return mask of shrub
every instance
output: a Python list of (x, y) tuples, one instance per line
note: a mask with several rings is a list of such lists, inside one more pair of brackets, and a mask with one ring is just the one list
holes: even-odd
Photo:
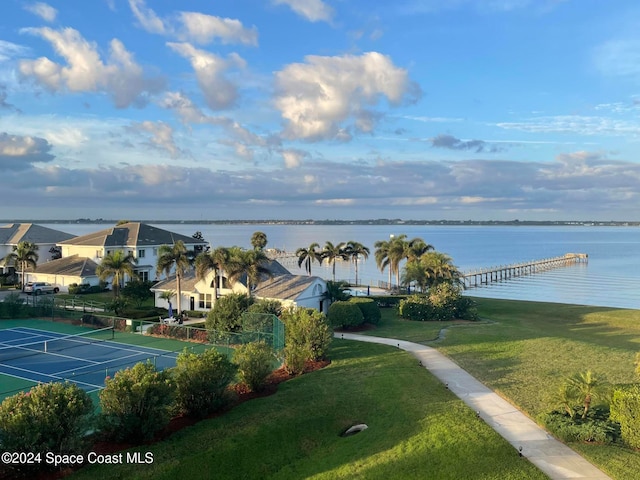
[(267, 378), (273, 369), (274, 353), (272, 348), (264, 341), (246, 343), (238, 347), (234, 352), (233, 361), (237, 365), (240, 382), (244, 384), (252, 391), (260, 391), (265, 387)]
[[(292, 374), (302, 373), (304, 369), (304, 363), (308, 360), (314, 361), (325, 358), (332, 339), (332, 333), (326, 317), (315, 309), (298, 308), (284, 311), (282, 315), (282, 320), (285, 325), (285, 369)], [(355, 305), (351, 304), (351, 307), (355, 307), (360, 315), (362, 315)]]
[(107, 377), (104, 390), (100, 391), (100, 403), (102, 412), (100, 418), (101, 430), (110, 438), (117, 440), (138, 441), (150, 439), (158, 431), (167, 425), (171, 417), (170, 411), (175, 393), (175, 389), (168, 371), (159, 371), (150, 363), (138, 363), (134, 367), (124, 370), (118, 371), (113, 378)]
[(442, 283), (432, 288), (427, 295), (412, 295), (402, 300), (399, 306), (399, 313), (402, 318), (418, 321), (446, 321), (456, 319), (477, 320), (477, 314), (473, 300), (463, 297), (459, 287), (446, 283)]
[[(620, 430), (616, 424), (608, 419), (608, 410), (600, 408), (593, 408), (588, 414), (586, 419), (583, 419), (578, 415), (572, 418), (565, 412), (554, 411), (544, 416), (542, 420), (545, 427), (550, 431), (558, 438), (564, 442), (584, 442), (613, 443), (620, 437)], [(576, 407), (578, 410), (582, 407)]]
[(628, 445), (633, 448), (640, 448), (640, 415), (637, 414), (640, 412), (640, 385), (634, 385), (623, 388), (618, 388), (614, 390), (611, 405), (611, 419), (619, 423), (620, 425), (622, 440)]
[(347, 328), (356, 327), (364, 323), (364, 316), (357, 304), (346, 301), (337, 301), (330, 305), (328, 312), (329, 323), (334, 327), (341, 328)]
[(349, 301), (356, 304), (360, 309), (364, 317), (364, 322), (369, 324), (376, 325), (380, 322), (381, 318), (381, 314), (380, 309), (377, 304), (373, 299), (367, 298), (352, 297)]
[(251, 313), (257, 313), (272, 314), (278, 317), (280, 317), (282, 313), (283, 307), (282, 303), (278, 300), (270, 300), (262, 299), (250, 305), (247, 311)]
[(287, 373), (291, 375), (297, 375), (304, 372), (305, 362), (308, 355), (308, 350), (302, 345), (293, 344), (291, 345), (286, 345), (284, 350), (285, 358), (285, 362), (284, 367)]
[(412, 295), (400, 301), (399, 306), (399, 315), (403, 318), (416, 321), (425, 321), (430, 319), (433, 315), (433, 308), (427, 297), (423, 295)]
[(222, 408), (229, 401), (225, 391), (234, 377), (236, 368), (226, 357), (214, 349), (210, 349), (200, 354), (191, 353), (186, 350), (178, 356), (175, 369), (173, 369), (173, 376), (176, 387), (176, 405), (179, 411), (193, 417), (202, 418)]
[(3, 451), (39, 453), (53, 452), (67, 454), (83, 453), (86, 446), (85, 434), (89, 427), (93, 410), (93, 405), (87, 393), (74, 384), (57, 382), (37, 385), (30, 390), (7, 398), (0, 405), (0, 443)]
[(19, 293), (15, 292), (11, 292), (5, 296), (4, 301), (0, 304), (3, 308), (4, 312), (3, 312), (7, 317), (12, 318), (18, 317), (24, 308), (25, 301), (21, 297)]
[(215, 330), (221, 332), (235, 332), (241, 330), (241, 316), (249, 307), (253, 303), (253, 299), (244, 294), (230, 294), (222, 297), (217, 300), (213, 308), (209, 313), (206, 322), (206, 326), (207, 330)]
[(372, 299), (377, 303), (380, 308), (384, 308), (397, 307), (401, 301), (408, 297), (406, 295), (386, 295), (382, 296), (367, 296)]

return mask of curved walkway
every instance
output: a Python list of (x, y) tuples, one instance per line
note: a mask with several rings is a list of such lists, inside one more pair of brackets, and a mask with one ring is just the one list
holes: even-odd
[(517, 449), (529, 460), (553, 480), (576, 479), (610, 480), (612, 479), (571, 449), (554, 438), (519, 410), (473, 377), (447, 357), (431, 347), (415, 343), (394, 339), (347, 333), (334, 333), (337, 338), (390, 345), (407, 351), (414, 355), (425, 367), (470, 407), (479, 414), (484, 421)]

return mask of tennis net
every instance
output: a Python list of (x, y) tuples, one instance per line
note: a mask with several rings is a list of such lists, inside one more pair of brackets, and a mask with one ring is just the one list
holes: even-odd
[(114, 331), (113, 327), (108, 327), (70, 335), (17, 345), (8, 345), (0, 348), (0, 363), (24, 357), (46, 353), (54, 353), (88, 345), (95, 343), (114, 339)]

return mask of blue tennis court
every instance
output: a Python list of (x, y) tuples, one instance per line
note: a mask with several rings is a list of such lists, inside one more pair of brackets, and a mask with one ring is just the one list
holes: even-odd
[(90, 331), (80, 334), (70, 335), (27, 327), (15, 327), (0, 331), (0, 373), (19, 379), (35, 382), (70, 381), (89, 392), (104, 388), (105, 377), (114, 375), (116, 371), (131, 367), (139, 362), (151, 361), (159, 370), (175, 366), (178, 353), (149, 347), (114, 342), (114, 331), (110, 328)]

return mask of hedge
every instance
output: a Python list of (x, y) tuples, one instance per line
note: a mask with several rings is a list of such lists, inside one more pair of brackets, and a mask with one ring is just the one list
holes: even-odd
[(356, 327), (364, 323), (365, 320), (362, 312), (358, 305), (349, 301), (338, 301), (331, 304), (328, 311), (328, 319), (331, 326), (339, 328), (345, 328)]
[(381, 318), (381, 314), (380, 309), (378, 305), (373, 299), (369, 298), (355, 297), (350, 297), (349, 302), (354, 303), (359, 307), (364, 317), (364, 322), (369, 324), (376, 325), (380, 322)]

